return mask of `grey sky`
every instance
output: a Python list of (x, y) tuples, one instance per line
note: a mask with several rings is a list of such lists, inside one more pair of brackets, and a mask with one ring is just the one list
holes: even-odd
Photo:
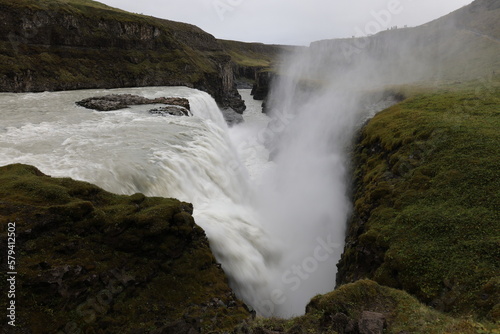
[(271, 44), (284, 44), (307, 45), (313, 41), (324, 39), (356, 36), (371, 34), (379, 30), (384, 30), (392, 26), (416, 26), (438, 18), (472, 2), (472, 0), (138, 0), (99, 0), (108, 5), (137, 13), (194, 24), (218, 38), (252, 42), (261, 42)]

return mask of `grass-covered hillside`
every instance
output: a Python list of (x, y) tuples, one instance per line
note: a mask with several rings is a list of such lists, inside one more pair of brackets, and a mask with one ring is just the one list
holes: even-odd
[(290, 319), (257, 319), (238, 326), (232, 333), (237, 334), (258, 334), (262, 333), (283, 334), (301, 334), (305, 333), (326, 334), (376, 333), (393, 334), (409, 333), (414, 334), (499, 334), (498, 326), (492, 323), (480, 323), (471, 318), (456, 318), (442, 313), (423, 304), (406, 292), (380, 285), (370, 280), (360, 280), (354, 283), (345, 285), (330, 293), (313, 298), (307, 307), (306, 315)]
[[(125, 196), (111, 194), (91, 184), (63, 178), (52, 178), (43, 174), (34, 167), (16, 164), (0, 167), (0, 237), (2, 241), (0, 284), (2, 295), (0, 306), (5, 312), (11, 301), (15, 301), (15, 327), (2, 322), (4, 333), (29, 333), (36, 334), (59, 333), (185, 333), (192, 331), (200, 333), (229, 330), (250, 315), (229, 288), (226, 277), (214, 258), (203, 230), (194, 223), (191, 204), (164, 198), (148, 198), (141, 194)], [(7, 297), (9, 272), (15, 271), (15, 298)], [(7, 271), (7, 249), (13, 250), (14, 266)], [(15, 240), (11, 240), (14, 246), (6, 248), (8, 231), (15, 231)]]
[(465, 84), (450, 84), (412, 94), (410, 89), (405, 93), (410, 95), (408, 99), (376, 115), (361, 132), (355, 154), (355, 207), (345, 252), (339, 265), (338, 283), (352, 282), (360, 278), (371, 278), (381, 284), (405, 290), (433, 307), (453, 314), (472, 315), (500, 322), (500, 131), (500, 78), (495, 76)]
[(249, 43), (225, 40), (219, 40), (228, 54), (229, 53), (236, 65), (244, 67), (269, 68), (275, 65), (280, 58), (293, 51), (295, 47), (291, 46), (273, 45), (268, 45), (260, 43)]
[(40, 9), (53, 9), (59, 7), (66, 6), (71, 5), (69, 6), (79, 7), (79, 11), (85, 11), (91, 9), (99, 9), (108, 10), (113, 13), (114, 16), (116, 12), (122, 12), (125, 14), (129, 14), (126, 12), (109, 6), (99, 2), (91, 0), (43, 0), (36, 2), (29, 0), (18, 0), (16, 1), (10, 1), (11, 5), (15, 7), (21, 8)]

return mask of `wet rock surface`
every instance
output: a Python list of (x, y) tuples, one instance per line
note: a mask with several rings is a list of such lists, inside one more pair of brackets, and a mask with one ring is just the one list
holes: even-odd
[(149, 110), (149, 113), (162, 116), (169, 116), (167, 115), (174, 116), (190, 116), (191, 114), (189, 110), (183, 107), (177, 106), (165, 106), (167, 107), (162, 107)]

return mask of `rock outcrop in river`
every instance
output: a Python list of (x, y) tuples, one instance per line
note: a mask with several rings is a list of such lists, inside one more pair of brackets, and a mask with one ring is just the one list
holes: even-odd
[(188, 111), (190, 110), (189, 100), (185, 98), (168, 98), (164, 97), (151, 99), (136, 95), (128, 94), (113, 94), (109, 95), (89, 98), (76, 102), (77, 105), (90, 109), (93, 109), (99, 111), (109, 111), (122, 109), (134, 105), (158, 104), (162, 104), (180, 107)]

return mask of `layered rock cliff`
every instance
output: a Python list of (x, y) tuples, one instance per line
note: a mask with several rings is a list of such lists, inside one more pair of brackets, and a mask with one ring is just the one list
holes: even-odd
[(14, 92), (143, 86), (182, 85), (203, 90), (211, 94), (222, 107), (230, 107), (239, 112), (245, 109), (244, 104), (236, 89), (231, 58), (213, 36), (194, 26), (125, 12), (91, 1), (13, 1), (0, 0), (0, 90)]
[(244, 81), (245, 79), (252, 83), (256, 81), (258, 73), (264, 70), (276, 69), (283, 58), (299, 48), (295, 46), (277, 45), (270, 45), (259, 43), (249, 43), (225, 40), (220, 40), (220, 42), (223, 46), (225, 51), (231, 56), (234, 64), (234, 71), (238, 79)]

